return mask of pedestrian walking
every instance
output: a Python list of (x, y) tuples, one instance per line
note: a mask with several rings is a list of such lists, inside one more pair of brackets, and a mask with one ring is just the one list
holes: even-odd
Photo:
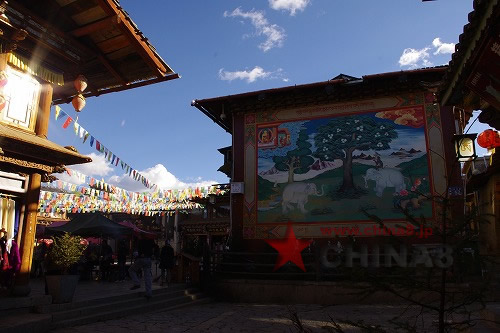
[(101, 242), (100, 255), (100, 266), (101, 280), (102, 280), (106, 281), (110, 279), (110, 274), (111, 266), (113, 262), (113, 251), (111, 247), (107, 242), (107, 240), (102, 240)]
[(160, 263), (159, 267), (161, 270), (161, 275), (155, 279), (156, 283), (160, 277), (161, 281), (160, 285), (162, 286), (166, 283), (168, 288), (171, 281), (171, 270), (175, 263), (175, 257), (174, 250), (167, 241), (163, 247), (162, 247), (160, 255)]
[(134, 284), (130, 289), (133, 290), (140, 288), (141, 283), (138, 277), (138, 272), (142, 270), (142, 274), (144, 278), (145, 288), (145, 297), (149, 300), (152, 296), (152, 282), (151, 261), (154, 251), (154, 241), (150, 239), (141, 238), (138, 243), (138, 256), (134, 262), (129, 269), (129, 274)]
[(126, 264), (126, 259), (128, 251), (127, 245), (126, 244), (125, 239), (121, 239), (119, 242), (117, 253), (117, 257), (119, 272), (118, 282), (123, 282), (125, 278), (126, 274), (126, 268), (125, 270)]

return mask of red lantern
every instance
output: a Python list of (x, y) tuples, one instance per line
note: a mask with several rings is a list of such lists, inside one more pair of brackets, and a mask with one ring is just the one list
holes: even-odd
[(484, 148), (491, 149), (496, 147), (500, 147), (500, 137), (498, 131), (492, 130), (493, 129), (488, 129), (479, 134), (477, 138), (477, 142), (480, 146)]
[(75, 95), (72, 101), (72, 104), (75, 109), (76, 112), (80, 112), (85, 106), (86, 105), (86, 101), (83, 95), (79, 94), (77, 95)]
[(75, 89), (79, 92), (78, 93), (84, 92), (87, 87), (87, 80), (84, 75), (79, 75), (74, 81), (74, 85)]

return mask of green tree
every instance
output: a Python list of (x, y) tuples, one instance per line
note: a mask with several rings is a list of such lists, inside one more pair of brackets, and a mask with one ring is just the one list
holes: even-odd
[(339, 190), (341, 193), (355, 189), (352, 171), (353, 152), (356, 150), (362, 151), (373, 150), (385, 150), (390, 148), (389, 143), (398, 136), (393, 124), (386, 122), (376, 121), (373, 117), (366, 115), (358, 115), (352, 116), (340, 117), (330, 120), (326, 125), (320, 126), (314, 139), (316, 148), (314, 155), (322, 160), (331, 161), (338, 159), (342, 160), (343, 164), (343, 182)]
[(53, 244), (51, 249), (48, 255), (50, 260), (54, 266), (61, 270), (65, 275), (69, 268), (79, 260), (82, 254), (86, 247), (86, 245), (82, 244), (82, 238), (78, 236), (73, 236), (68, 233), (63, 233), (65, 234), (61, 236), (57, 236), (53, 237)]
[(296, 143), (296, 148), (287, 152), (285, 156), (274, 156), (273, 161), (277, 170), (284, 171), (288, 171), (288, 183), (292, 183), (294, 180), (294, 174), (302, 174), (307, 173), (310, 169), (310, 167), (314, 162), (311, 149), (312, 145), (307, 141), (309, 137), (306, 130), (300, 130)]

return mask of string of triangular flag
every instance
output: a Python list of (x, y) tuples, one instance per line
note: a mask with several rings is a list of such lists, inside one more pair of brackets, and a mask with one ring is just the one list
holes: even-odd
[(223, 184), (195, 187), (189, 187), (182, 189), (174, 189), (166, 190), (158, 189), (152, 192), (131, 192), (105, 182), (86, 175), (76, 170), (66, 167), (66, 172), (71, 176), (75, 177), (81, 183), (78, 185), (59, 180), (49, 183), (44, 183), (44, 187), (49, 187), (66, 190), (72, 192), (76, 192), (99, 197), (110, 200), (129, 201), (155, 202), (160, 200), (181, 202), (198, 198), (205, 198), (211, 195), (217, 196), (226, 194), (230, 189), (229, 184)]
[(204, 208), (200, 204), (189, 201), (181, 202), (152, 202), (146, 203), (127, 201), (129, 202), (123, 202), (111, 200), (105, 200), (101, 198), (84, 194), (60, 193), (43, 190), (40, 193), (38, 212), (44, 214), (81, 213), (96, 212), (96, 211), (108, 213), (117, 212), (131, 214), (139, 214), (149, 216), (160, 214), (162, 215), (166, 212), (177, 210), (191, 210), (197, 208)]
[(103, 143), (94, 136), (89, 133), (82, 125), (78, 123), (78, 120), (74, 120), (70, 115), (63, 110), (57, 105), (55, 105), (55, 121), (62, 121), (62, 128), (67, 129), (73, 122), (73, 128), (76, 136), (80, 138), (84, 144), (88, 141), (90, 147), (93, 147), (95, 142), (95, 149), (104, 155), (106, 161), (115, 166), (120, 165), (125, 174), (137, 181), (140, 181), (146, 187), (154, 190), (158, 188), (158, 186), (150, 181), (136, 170), (126, 163), (119, 157), (106, 147), (105, 147)]

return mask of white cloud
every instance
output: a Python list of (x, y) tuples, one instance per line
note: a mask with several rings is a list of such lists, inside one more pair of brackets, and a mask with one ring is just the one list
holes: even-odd
[(310, 0), (269, 0), (269, 4), (272, 9), (289, 11), (290, 15), (294, 16), (295, 15), (297, 10), (304, 11), (304, 10), (310, 2)]
[[(112, 173), (114, 169), (103, 155), (94, 153), (86, 155), (92, 158), (92, 162), (88, 163), (68, 166), (71, 170), (75, 170), (85, 175), (100, 179)], [(55, 176), (60, 180), (79, 185), (85, 181), (80, 179), (74, 174), (70, 175), (67, 173), (55, 174)]]
[(258, 79), (281, 79), (286, 82), (288, 81), (288, 78), (283, 78), (282, 72), (284, 71), (280, 68), (275, 71), (266, 71), (259, 66), (255, 66), (252, 70), (234, 71), (235, 72), (225, 71), (223, 68), (219, 70), (219, 79), (227, 81), (232, 81), (237, 79), (241, 80), (245, 80), (249, 83), (255, 82)]
[(242, 11), (239, 7), (231, 12), (224, 11), (224, 17), (239, 17), (250, 20), (256, 31), (255, 34), (259, 36), (263, 35), (267, 38), (263, 43), (259, 44), (259, 48), (266, 52), (275, 47), (281, 47), (283, 43), (286, 36), (284, 29), (279, 26), (275, 24), (270, 24), (264, 15), (264, 11), (259, 11), (253, 10), (246, 12)]
[(429, 48), (427, 47), (418, 50), (411, 48), (406, 48), (400, 58), (399, 63), (400, 67), (407, 66), (411, 68), (423, 67), (432, 66), (432, 64), (429, 60), (430, 55), (428, 54)]
[(122, 128), (125, 124), (127, 122), (123, 119), (121, 122), (121, 126)]
[(84, 183), (84, 179), (80, 179), (76, 176), (77, 175), (72, 173), (71, 177), (68, 173), (64, 172), (65, 173), (55, 174), (53, 175), (59, 180), (67, 182), (73, 184), (79, 185)]
[(410, 68), (424, 67), (433, 66), (433, 62), (431, 62), (429, 52), (433, 47), (435, 50), (432, 55), (452, 54), (455, 50), (455, 43), (443, 43), (438, 36), (432, 41), (432, 45), (433, 46), (429, 45), (421, 49), (407, 48), (405, 49), (400, 57), (399, 62), (400, 67), (408, 66)]
[(92, 158), (92, 162), (83, 164), (74, 165), (70, 166), (71, 169), (76, 170), (88, 176), (103, 177), (113, 172), (114, 169), (104, 156), (101, 154), (91, 153), (85, 156)]
[(224, 69), (219, 69), (219, 77), (221, 80), (232, 81), (236, 79), (245, 80), (250, 84), (258, 79), (266, 78), (270, 76), (273, 72), (266, 72), (262, 67), (256, 66), (250, 71), (244, 70), (246, 71), (233, 71), (235, 72), (224, 71)]
[(453, 43), (445, 43), (441, 42), (440, 38), (435, 38), (432, 43), (432, 44), (436, 49), (436, 51), (432, 54), (436, 55), (441, 54), (450, 54), (454, 53), (455, 49), (455, 44)]
[[(199, 177), (196, 182), (188, 183), (181, 181), (165, 168), (163, 164), (158, 164), (153, 167), (138, 172), (145, 177), (151, 182), (159, 186), (159, 188), (166, 190), (169, 189), (181, 189), (191, 187), (209, 186), (217, 183), (217, 181), (203, 181)], [(122, 176), (111, 176), (108, 182), (112, 184), (129, 191), (140, 192), (144, 192), (148, 190), (140, 181), (137, 181), (124, 173)]]

